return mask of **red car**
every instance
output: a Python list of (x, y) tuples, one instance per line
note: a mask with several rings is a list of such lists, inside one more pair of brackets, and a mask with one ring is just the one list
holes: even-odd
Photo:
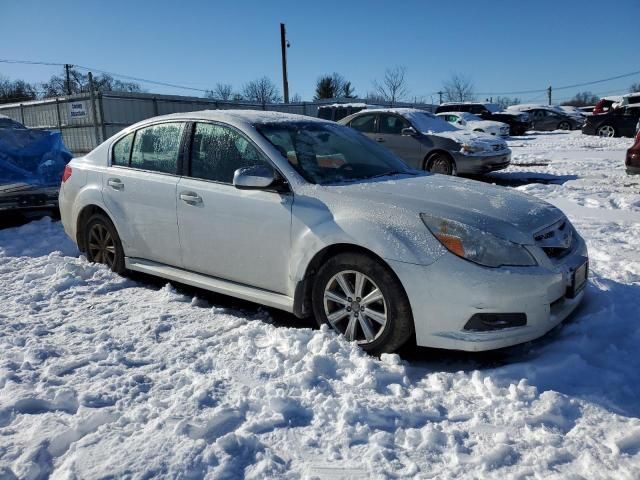
[(627, 174), (640, 174), (640, 128), (635, 138), (635, 143), (628, 149), (625, 162)]

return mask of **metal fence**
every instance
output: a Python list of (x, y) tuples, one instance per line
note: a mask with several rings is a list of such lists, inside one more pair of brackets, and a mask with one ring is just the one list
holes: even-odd
[[(26, 102), (17, 104), (0, 105), (0, 115), (5, 115), (31, 128), (57, 130), (61, 132), (67, 148), (75, 154), (86, 153), (114, 134), (132, 124), (150, 117), (171, 113), (195, 111), (209, 109), (256, 109), (298, 114), (316, 117), (320, 106), (335, 103), (335, 100), (309, 102), (266, 104), (224, 101), (194, 97), (137, 93), (105, 92), (93, 95), (88, 93), (50, 99)], [(403, 103), (395, 103), (399, 107), (414, 107), (432, 111), (434, 106), (429, 104)]]

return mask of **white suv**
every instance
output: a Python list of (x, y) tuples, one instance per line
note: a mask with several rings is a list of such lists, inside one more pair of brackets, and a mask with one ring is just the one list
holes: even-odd
[(352, 129), (323, 120), (271, 112), (231, 111), (205, 111), (157, 117), (138, 123), (115, 135), (84, 157), (72, 160), (65, 171), (60, 193), (60, 210), (65, 230), (91, 261), (106, 263), (113, 271), (137, 270), (292, 312), (299, 317), (312, 315), (373, 353), (394, 351), (414, 336), (418, 345), (467, 350), (484, 350), (516, 344), (541, 336), (564, 319), (581, 302), (587, 275), (587, 255), (585, 243), (559, 209), (520, 192), (473, 181), (412, 170), (387, 150)]

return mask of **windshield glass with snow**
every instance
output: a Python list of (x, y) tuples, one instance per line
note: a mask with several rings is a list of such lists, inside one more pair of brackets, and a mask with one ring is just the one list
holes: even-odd
[(408, 119), (417, 130), (424, 133), (437, 133), (454, 131), (458, 131), (459, 129), (441, 118), (427, 112), (408, 112), (403, 114), (403, 116)]
[(317, 184), (326, 184), (403, 173), (411, 173), (407, 166), (390, 152), (349, 127), (315, 122), (278, 123), (257, 125), (257, 129), (289, 162), (307, 181)]

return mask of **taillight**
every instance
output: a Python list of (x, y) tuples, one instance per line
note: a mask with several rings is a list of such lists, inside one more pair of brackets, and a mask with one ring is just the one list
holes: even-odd
[(72, 168), (68, 165), (66, 165), (62, 176), (62, 183), (64, 183), (71, 177), (72, 173)]

